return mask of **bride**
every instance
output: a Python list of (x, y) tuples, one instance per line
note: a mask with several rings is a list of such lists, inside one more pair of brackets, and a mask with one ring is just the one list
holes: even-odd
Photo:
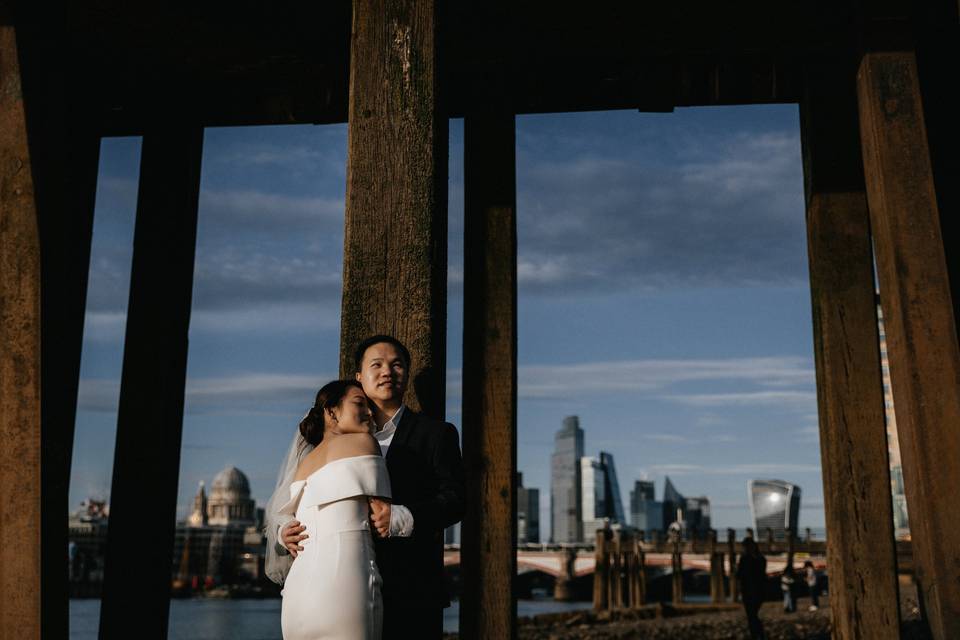
[[(390, 482), (379, 446), (371, 434), (373, 422), (367, 399), (359, 383), (351, 380), (337, 380), (327, 384), (317, 392), (315, 404), (301, 422), (281, 473), (276, 490), (267, 507), (267, 548), (266, 571), (270, 578), (283, 584), (281, 621), (284, 640), (352, 639), (380, 640), (382, 619), (381, 580), (376, 564), (370, 528), (368, 498), (390, 499)], [(278, 554), (277, 536), (279, 528), (292, 518), (298, 520), (311, 535), (303, 534), (300, 546), (289, 555)]]

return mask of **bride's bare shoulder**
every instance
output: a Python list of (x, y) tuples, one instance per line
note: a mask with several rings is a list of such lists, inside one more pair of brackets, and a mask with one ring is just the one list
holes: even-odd
[(317, 447), (305, 456), (298, 466), (294, 481), (303, 480), (321, 467), (327, 462), (328, 456), (325, 447)]
[(328, 448), (327, 462), (348, 457), (364, 455), (380, 455), (380, 450), (379, 445), (374, 437), (365, 433), (351, 433), (349, 434), (343, 434), (337, 437), (329, 443)]

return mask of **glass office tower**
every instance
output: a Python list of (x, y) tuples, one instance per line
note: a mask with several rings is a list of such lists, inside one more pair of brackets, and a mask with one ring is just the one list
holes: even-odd
[(555, 434), (555, 447), (551, 463), (551, 541), (558, 543), (573, 543), (582, 541), (581, 488), (581, 462), (584, 446), (584, 432), (579, 426), (579, 420), (576, 415), (564, 418), (561, 430)]
[(748, 494), (756, 535), (762, 539), (766, 534), (767, 528), (772, 529), (775, 538), (781, 539), (786, 537), (786, 528), (792, 528), (796, 534), (798, 530), (801, 490), (799, 486), (780, 480), (750, 480), (748, 484)]

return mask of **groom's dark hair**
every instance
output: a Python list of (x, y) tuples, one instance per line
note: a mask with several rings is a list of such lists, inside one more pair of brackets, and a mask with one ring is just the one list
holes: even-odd
[(354, 353), (355, 369), (357, 372), (361, 371), (363, 359), (366, 352), (372, 345), (383, 343), (389, 344), (395, 347), (405, 362), (408, 369), (412, 363), (408, 349), (395, 337), (383, 334), (379, 334), (367, 338), (360, 343)]

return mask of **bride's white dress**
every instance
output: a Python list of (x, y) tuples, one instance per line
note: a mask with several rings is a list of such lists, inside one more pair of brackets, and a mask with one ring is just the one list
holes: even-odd
[(327, 464), (303, 480), (290, 483), (290, 501), (280, 508), (280, 513), (292, 514), (305, 526), (309, 537), (301, 542), (302, 550), (293, 562), (282, 591), (282, 630), (284, 640), (316, 640), (321, 639), (380, 640), (382, 619), (381, 580), (376, 564), (368, 514), (367, 496), (391, 497), (389, 477), (383, 457), (377, 455), (364, 455), (338, 459)]

